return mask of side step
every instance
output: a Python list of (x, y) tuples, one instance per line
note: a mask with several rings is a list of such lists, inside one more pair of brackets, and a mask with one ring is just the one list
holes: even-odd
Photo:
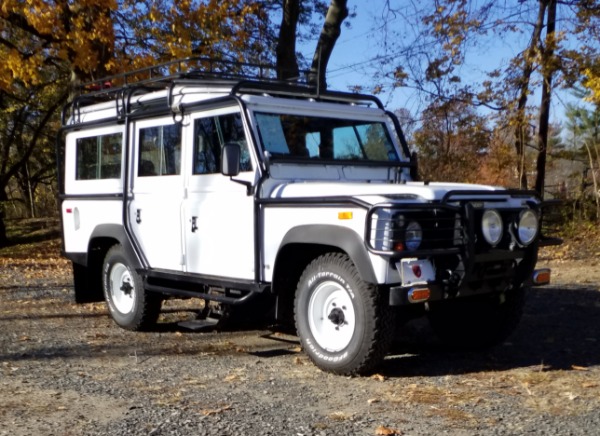
[(220, 319), (208, 317), (204, 319), (191, 320), (179, 322), (177, 325), (183, 328), (194, 331), (208, 330), (212, 329), (216, 327), (220, 321)]

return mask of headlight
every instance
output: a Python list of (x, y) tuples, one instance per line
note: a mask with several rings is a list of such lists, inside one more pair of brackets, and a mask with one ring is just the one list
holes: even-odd
[(490, 245), (495, 246), (501, 241), (503, 234), (503, 224), (502, 219), (498, 211), (491, 209), (485, 211), (482, 218), (482, 224), (481, 222), (483, 236)]
[(408, 251), (415, 251), (420, 247), (422, 240), (422, 229), (420, 225), (415, 221), (411, 221), (407, 226), (405, 232), (405, 245)]
[(529, 208), (521, 213), (518, 224), (517, 229), (518, 238), (521, 243), (526, 246), (532, 243), (536, 237), (538, 232), (539, 226), (539, 222), (538, 217), (536, 213)]

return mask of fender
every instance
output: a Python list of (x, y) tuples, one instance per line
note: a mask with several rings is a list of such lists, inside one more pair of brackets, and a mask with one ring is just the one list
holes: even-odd
[(357, 268), (363, 280), (370, 283), (378, 283), (363, 239), (356, 232), (349, 228), (332, 225), (314, 225), (305, 225), (294, 227), (288, 231), (281, 242), (280, 249), (286, 245), (292, 243), (306, 244), (325, 245), (336, 247), (348, 254), (348, 255)]
[(124, 249), (128, 259), (131, 263), (132, 267), (138, 270), (144, 268), (142, 262), (132, 244), (123, 226), (119, 224), (104, 224), (96, 226), (90, 237), (90, 245), (88, 249), (88, 255), (94, 247), (94, 242), (95, 240), (108, 238), (118, 240)]

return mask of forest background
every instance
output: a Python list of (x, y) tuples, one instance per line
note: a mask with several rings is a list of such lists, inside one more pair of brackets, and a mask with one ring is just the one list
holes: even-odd
[[(61, 124), (61, 108), (74, 98), (83, 83), (176, 59), (196, 56), (256, 64), (273, 64), (277, 79), (292, 79), (308, 69), (308, 81), (323, 87), (340, 83), (340, 76), (346, 76), (346, 90), (378, 94), (394, 104), (411, 148), (418, 153), (421, 179), (484, 183), (534, 189), (546, 198), (562, 199), (562, 228), (596, 227), (600, 217), (600, 0), (423, 0), (376, 0), (366, 3), (343, 0), (144, 0), (3, 0), (0, 9), (0, 247), (12, 244), (5, 224), (28, 218), (58, 216), (56, 141)], [(342, 66), (328, 68), (338, 40), (360, 22), (361, 32), (354, 38), (370, 38), (373, 51), (365, 58), (349, 55)], [(401, 97), (411, 95), (411, 107), (404, 106)], [(511, 50), (497, 53), (498, 40)]]

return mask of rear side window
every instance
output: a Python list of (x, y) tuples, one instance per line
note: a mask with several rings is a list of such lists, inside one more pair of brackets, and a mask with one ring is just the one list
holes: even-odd
[(76, 180), (117, 179), (121, 177), (122, 133), (115, 133), (113, 134), (102, 135), (80, 138), (76, 139)]
[(138, 176), (142, 177), (148, 176), (176, 175), (180, 174), (181, 162), (181, 126), (177, 124), (171, 125), (143, 128), (139, 132), (139, 151)]

